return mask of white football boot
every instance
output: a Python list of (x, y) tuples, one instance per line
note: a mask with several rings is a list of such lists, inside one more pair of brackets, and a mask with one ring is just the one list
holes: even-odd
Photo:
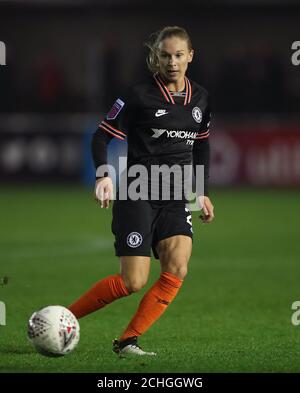
[(147, 352), (143, 350), (142, 349), (138, 344), (137, 346), (137, 337), (131, 337), (127, 339), (120, 342), (119, 340), (115, 339), (113, 342), (113, 352), (117, 353), (120, 357), (124, 357), (133, 355), (134, 356), (156, 356), (156, 352)]

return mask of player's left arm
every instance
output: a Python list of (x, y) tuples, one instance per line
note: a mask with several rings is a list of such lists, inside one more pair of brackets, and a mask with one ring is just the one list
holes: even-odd
[(209, 223), (213, 221), (214, 217), (214, 207), (210, 199), (209, 194), (209, 180), (210, 158), (209, 125), (210, 127), (211, 113), (210, 106), (208, 103), (202, 119), (200, 131), (198, 133), (193, 146), (193, 164), (195, 173), (196, 175), (196, 165), (203, 165), (204, 169), (204, 177), (203, 192), (199, 195), (197, 195), (198, 200), (202, 213), (199, 217), (203, 223)]

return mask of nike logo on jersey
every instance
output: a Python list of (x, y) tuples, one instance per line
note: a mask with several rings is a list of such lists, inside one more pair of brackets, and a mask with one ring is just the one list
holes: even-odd
[(156, 111), (158, 112), (155, 113), (155, 117), (159, 117), (167, 114), (169, 113), (164, 109), (160, 109)]

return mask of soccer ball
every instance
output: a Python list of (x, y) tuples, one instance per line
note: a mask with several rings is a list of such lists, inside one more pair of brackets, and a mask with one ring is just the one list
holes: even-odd
[(37, 351), (43, 355), (53, 357), (66, 355), (75, 349), (79, 341), (80, 335), (80, 327), (78, 321), (71, 311), (64, 307), (57, 305), (48, 306), (33, 313), (28, 322), (28, 336), (29, 340), (33, 345)]

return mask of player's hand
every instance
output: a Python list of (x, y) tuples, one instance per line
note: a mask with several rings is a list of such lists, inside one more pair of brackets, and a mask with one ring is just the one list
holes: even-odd
[(199, 204), (202, 210), (203, 215), (202, 213), (199, 217), (202, 221), (204, 223), (209, 223), (213, 221), (214, 217), (214, 207), (209, 198), (210, 197), (204, 196), (199, 196), (198, 198)]
[(100, 203), (102, 209), (103, 208), (108, 208), (110, 203), (111, 202), (109, 201), (114, 199), (113, 192), (113, 184), (111, 178), (107, 177), (102, 177), (104, 178), (97, 179), (95, 184), (94, 197), (96, 201)]

